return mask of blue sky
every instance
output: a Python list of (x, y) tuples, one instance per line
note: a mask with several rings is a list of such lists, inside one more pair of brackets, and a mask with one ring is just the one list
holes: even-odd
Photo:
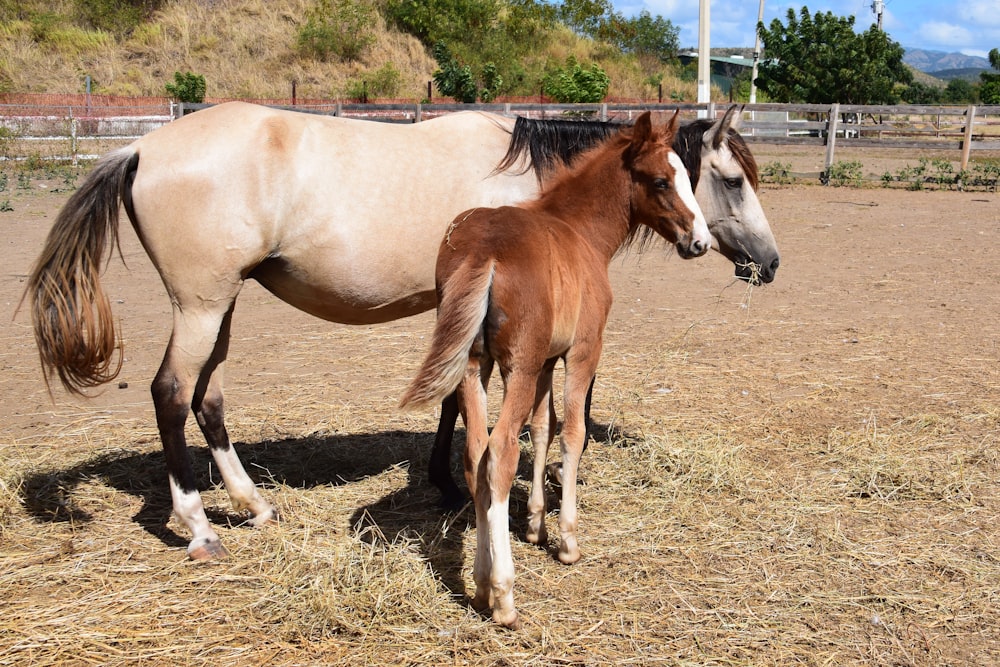
[[(893, 40), (905, 47), (950, 52), (957, 52), (986, 57), (991, 48), (1000, 48), (1000, 0), (959, 0), (953, 4), (947, 0), (884, 0), (883, 28)], [(710, 0), (711, 46), (753, 46), (760, 0)], [(698, 33), (699, 0), (612, 0), (615, 9), (630, 17), (645, 9), (654, 15), (661, 15), (680, 28), (680, 44), (682, 48), (697, 45)], [(764, 21), (766, 25), (776, 18), (785, 24), (788, 9), (795, 9), (796, 15), (804, 4), (812, 13), (829, 11), (839, 16), (856, 16), (855, 27), (861, 32), (876, 22), (871, 0), (856, 0), (797, 2), (764, 0)]]

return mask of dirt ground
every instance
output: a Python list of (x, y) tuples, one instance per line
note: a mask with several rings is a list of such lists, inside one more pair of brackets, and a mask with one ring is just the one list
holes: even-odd
[[(664, 661), (740, 664), (995, 664), (999, 663), (1000, 505), (997, 492), (1000, 413), (1000, 197), (996, 193), (837, 188), (814, 185), (763, 185), (761, 197), (782, 253), (775, 283), (752, 289), (731, 279), (732, 267), (718, 254), (688, 263), (658, 249), (616, 260), (612, 267), (616, 298), (594, 400), (596, 421), (638, 440), (686, 431), (714, 435), (721, 456), (738, 456), (746, 481), (733, 482), (757, 502), (785, 502), (804, 523), (822, 518), (829, 530), (878, 547), (881, 556), (826, 580), (825, 594), (840, 593), (837, 611), (823, 611), (819, 593), (785, 606), (775, 625), (789, 629), (807, 617), (813, 641), (752, 633), (731, 618), (772, 605), (791, 557), (773, 555), (757, 578), (780, 583), (753, 605), (712, 577), (700, 583), (718, 593), (716, 612), (703, 611), (696, 590), (653, 588), (670, 600), (664, 614), (714, 628), (699, 638), (646, 628), (647, 639)], [(64, 540), (98, 540), (102, 555), (115, 549), (95, 521), (55, 526), (29, 511), (32, 471), (59, 476), (102, 453), (122, 451), (159, 461), (149, 387), (169, 333), (169, 306), (158, 278), (129, 229), (122, 235), (125, 263), (111, 261), (106, 280), (126, 344), (121, 380), (85, 400), (45, 389), (26, 312), (14, 317), (27, 272), (66, 193), (50, 193), (59, 183), (40, 179), (28, 190), (9, 190), (12, 211), (0, 213), (3, 265), (0, 301), (0, 482), (17, 500), (0, 512), (0, 569), (23, 598), (15, 615), (49, 617), (17, 628), (0, 623), (0, 645), (15, 662), (41, 664), (74, 654), (79, 662), (127, 662), (128, 646), (104, 649), (56, 629), (58, 582), (16, 578), (25, 567), (40, 553), (57, 561)], [(353, 445), (367, 438), (402, 434), (409, 444), (396, 463), (421, 474), (436, 416), (398, 413), (394, 405), (419, 362), (434, 320), (431, 314), (376, 327), (349, 327), (321, 322), (292, 309), (252, 283), (238, 301), (227, 379), (227, 401), (233, 438), (266, 464), (266, 444), (354, 433)], [(565, 639), (540, 605), (558, 584), (574, 577), (597, 594), (586, 567), (612, 569), (616, 557), (599, 545), (599, 487), (615, 488), (598, 443), (588, 451), (583, 496), (581, 542), (592, 565), (567, 569), (548, 562), (536, 578), (527, 562), (542, 557), (516, 555), (519, 601), (542, 630), (520, 641), (497, 633), (491, 659), (451, 635), (441, 640), (455, 664), (518, 664), (518, 658), (497, 659), (504, 650), (551, 657), (549, 664), (586, 663), (588, 641), (599, 658), (645, 650), (627, 629), (594, 611)], [(130, 538), (130, 562), (147, 570), (183, 560), (184, 529), (171, 522), (180, 539), (157, 535)], [(848, 583), (898, 561), (917, 603)], [(340, 447), (330, 479), (355, 485), (394, 466), (375, 467)], [(303, 633), (333, 652), (312, 652), (288, 638), (280, 664), (335, 656), (336, 633)], [(743, 559), (707, 566), (677, 537), (676, 546), (701, 578), (709, 570), (738, 579)], [(89, 515), (115, 521), (129, 534), (135, 510), (110, 500)], [(828, 484), (841, 492), (835, 503), (803, 507), (804, 488)], [(253, 561), (252, 541), (234, 528), (223, 535), (240, 559)], [(121, 596), (130, 596), (130, 575), (107, 571), (103, 586)], [(825, 551), (822, 558), (862, 560), (842, 544), (821, 550), (813, 541), (796, 549)], [(404, 474), (395, 489), (377, 492), (366, 506), (372, 513), (408, 484)], [(153, 665), (171, 653), (146, 637), (146, 660)], [(217, 640), (222, 631), (195, 622), (186, 629)], [(399, 638), (383, 626), (371, 635), (389, 644)], [(355, 655), (353, 662), (379, 662), (378, 652)], [(304, 472), (304, 494), (320, 492)], [(348, 531), (347, 515), (335, 514), (339, 531)], [(310, 513), (308, 494), (292, 512)], [(637, 610), (655, 603), (635, 592)], [(615, 576), (638, 576), (634, 562)], [(825, 577), (819, 568), (797, 585)], [(293, 473), (284, 470), (285, 485), (296, 487)], [(339, 507), (355, 521), (359, 507)], [(240, 659), (266, 662), (252, 650)], [(775, 545), (794, 521), (774, 533)]]

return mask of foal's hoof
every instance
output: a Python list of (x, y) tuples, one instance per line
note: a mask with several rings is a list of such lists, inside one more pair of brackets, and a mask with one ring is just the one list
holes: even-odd
[[(546, 473), (548, 481), (553, 487), (560, 488), (563, 486), (563, 471), (561, 462), (554, 462), (546, 465)], [(578, 485), (586, 485), (586, 480), (578, 473), (576, 481)]]
[(571, 540), (564, 539), (560, 547), (558, 554), (558, 558), (563, 564), (570, 565), (574, 564), (580, 560), (582, 554), (575, 540), (569, 541)]
[(511, 630), (516, 631), (522, 629), (522, 623), (516, 610), (509, 613), (505, 614), (497, 610), (494, 610), (493, 617), (494, 622)]
[(206, 541), (196, 546), (193, 544), (188, 547), (188, 555), (190, 559), (197, 561), (202, 561), (221, 560), (229, 557), (229, 553), (218, 539), (213, 541)]
[(278, 512), (275, 508), (270, 508), (270, 509), (254, 516), (254, 517), (247, 522), (254, 527), (260, 528), (269, 525), (279, 523), (280, 519)]

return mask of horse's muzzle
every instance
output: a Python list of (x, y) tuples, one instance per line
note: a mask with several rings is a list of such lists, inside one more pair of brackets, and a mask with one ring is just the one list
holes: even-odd
[(736, 269), (735, 274), (737, 278), (753, 285), (758, 285), (771, 283), (774, 279), (780, 263), (780, 257), (776, 256), (770, 263), (766, 265), (752, 261), (748, 258), (741, 261), (736, 262)]

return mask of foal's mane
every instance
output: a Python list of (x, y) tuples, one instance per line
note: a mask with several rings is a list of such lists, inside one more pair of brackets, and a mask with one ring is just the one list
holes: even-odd
[[(610, 160), (620, 168), (622, 164), (621, 158), (629, 148), (632, 141), (632, 125), (589, 121), (546, 121), (545, 131), (558, 130), (560, 124), (579, 127), (585, 131), (570, 133), (577, 141), (572, 152), (560, 151), (559, 145), (555, 144), (538, 152), (547, 156), (546, 179), (536, 202), (543, 200), (552, 192), (560, 190), (564, 182), (573, 181), (581, 171), (600, 161)], [(630, 225), (624, 241), (618, 249), (617, 254), (633, 249), (641, 251), (661, 238), (651, 227), (636, 223)], [(660, 141), (662, 129), (655, 128), (650, 139)], [(588, 141), (592, 143), (588, 146), (583, 145)]]

